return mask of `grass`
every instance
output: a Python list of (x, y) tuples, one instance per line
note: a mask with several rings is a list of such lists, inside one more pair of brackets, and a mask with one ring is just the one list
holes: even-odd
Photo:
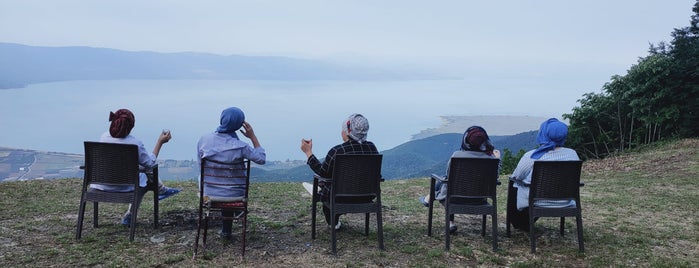
[(238, 241), (224, 242), (217, 238), (218, 226), (211, 226), (209, 245), (205, 253), (195, 260), (191, 259), (196, 226), (196, 182), (166, 182), (170, 186), (184, 188), (183, 192), (161, 202), (161, 229), (152, 229), (152, 204), (145, 201), (140, 210), (135, 242), (128, 242), (128, 229), (117, 223), (126, 205), (100, 204), (100, 228), (92, 228), (89, 204), (81, 240), (74, 240), (81, 179), (0, 183), (0, 267), (45, 266), (71, 267), (76, 266), (145, 266), (228, 267), (232, 266), (271, 267), (321, 266), (342, 267), (388, 266), (393, 267), (429, 267), (474, 266), (497, 267), (606, 267), (615, 266), (666, 267), (695, 267), (699, 265), (699, 167), (699, 139), (690, 139), (673, 142), (600, 161), (587, 161), (584, 166), (582, 197), (584, 233), (586, 253), (578, 253), (574, 221), (567, 219), (565, 237), (558, 236), (556, 219), (543, 218), (536, 223), (542, 237), (537, 239), (537, 254), (529, 254), (529, 239), (526, 233), (515, 231), (510, 238), (504, 236), (506, 186), (499, 187), (499, 251), (492, 252), (490, 228), (484, 237), (480, 236), (480, 217), (458, 215), (459, 232), (452, 236), (452, 250), (444, 252), (443, 209), (436, 209), (433, 237), (426, 236), (427, 210), (417, 201), (417, 197), (426, 193), (430, 185), (427, 177), (383, 182), (385, 252), (377, 248), (375, 220), (370, 226), (370, 236), (363, 236), (363, 215), (346, 215), (342, 217), (343, 228), (338, 234), (338, 255), (330, 254), (330, 233), (319, 214), (317, 240), (310, 239), (310, 197), (298, 183), (253, 183), (251, 190), (251, 211), (248, 229), (248, 245), (245, 259), (240, 258)]

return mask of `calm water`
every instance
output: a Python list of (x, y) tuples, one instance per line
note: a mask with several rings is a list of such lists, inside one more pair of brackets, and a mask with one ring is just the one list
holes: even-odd
[[(313, 139), (315, 154), (324, 155), (331, 146), (340, 142), (340, 122), (354, 112), (364, 114), (370, 121), (369, 139), (375, 142), (380, 150), (390, 149), (409, 140), (411, 136), (425, 129), (440, 126), (439, 115), (524, 115), (557, 117), (570, 111), (582, 93), (562, 90), (548, 91), (501, 83), (486, 91), (476, 87), (474, 81), (458, 80), (368, 82), (344, 81), (291, 81), (120, 80), (116, 81), (76, 81), (39, 84), (20, 89), (0, 90), (0, 146), (71, 153), (82, 153), (84, 140), (96, 140), (109, 127), (108, 112), (127, 107), (136, 115), (136, 125), (132, 134), (144, 141), (147, 148), (151, 150), (160, 131), (165, 128), (172, 130), (173, 138), (161, 151), (160, 159), (195, 159), (197, 138), (206, 133), (211, 132), (218, 126), (220, 111), (228, 106), (238, 106), (245, 112), (270, 160), (303, 159), (304, 155), (299, 148), (301, 138)], [(522, 105), (542, 96), (554, 101), (541, 105)]]

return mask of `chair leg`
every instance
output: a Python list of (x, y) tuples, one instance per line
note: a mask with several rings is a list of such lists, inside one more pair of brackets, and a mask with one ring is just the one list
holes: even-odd
[(484, 236), (485, 236), (486, 219), (487, 215), (488, 214), (483, 214), (482, 217), (482, 222), (481, 235)]
[(513, 210), (516, 205), (515, 203), (514, 205), (514, 195), (516, 194), (515, 189), (512, 182), (508, 182), (508, 191), (506, 205), (506, 237), (511, 237), (511, 216), (514, 211)]
[(315, 192), (314, 192), (312, 200), (311, 216), (312, 218), (311, 225), (312, 239), (315, 239), (316, 237), (316, 220), (317, 208), (317, 204), (315, 200), (316, 199), (316, 195)]
[(330, 225), (331, 233), (331, 243), (332, 253), (335, 254), (336, 254), (336, 247), (337, 249), (336, 242), (336, 237), (337, 233), (335, 227), (337, 223), (336, 222), (336, 217), (334, 211), (335, 211), (334, 208), (331, 208), (331, 214), (330, 212), (331, 218), (331, 227)]
[(560, 220), (560, 234), (562, 238), (564, 235), (565, 218), (566, 217), (561, 217)]
[(81, 202), (79, 206), (78, 220), (77, 223), (76, 236), (76, 240), (81, 238), (82, 227), (83, 227), (84, 212), (86, 204), (86, 202), (82, 201)]
[(200, 236), (201, 228), (201, 217), (200, 217), (197, 222), (197, 232), (195, 238), (194, 248), (193, 255), (193, 259), (195, 259), (197, 255), (198, 251), (198, 245)]
[(384, 245), (383, 226), (382, 217), (381, 206), (379, 203), (378, 207), (377, 218), (377, 227), (378, 239), (379, 247), (382, 251), (383, 250), (385, 249)]
[(130, 235), (129, 237), (130, 241), (133, 241), (134, 239), (135, 232), (137, 220), (138, 210), (138, 205), (140, 204), (136, 204), (132, 206), (131, 218), (130, 227)]
[(153, 205), (154, 207), (154, 229), (157, 229), (159, 226), (159, 206), (158, 191), (156, 186), (156, 190), (153, 191), (154, 199)]
[(365, 236), (368, 236), (369, 232), (369, 227), (370, 213), (365, 213)]
[(428, 233), (428, 236), (432, 236), (432, 228), (433, 210), (433, 205), (432, 198), (431, 196), (429, 201), (428, 218), (428, 225), (427, 229)]
[(93, 202), (93, 226), (94, 228), (98, 228), (98, 202)]
[(204, 228), (203, 232), (202, 243), (203, 251), (206, 249), (207, 245), (208, 224), (209, 222), (208, 217), (207, 219), (205, 216), (204, 221), (203, 228)]
[(245, 211), (243, 216), (242, 219), (242, 232), (241, 236), (242, 240), (241, 251), (241, 256), (245, 257), (246, 241), (246, 236), (247, 218), (247, 211)]
[(578, 234), (579, 251), (584, 254), (584, 248), (583, 231), (583, 227), (581, 214), (576, 217), (577, 232)]
[(536, 243), (535, 239), (536, 237), (534, 234), (534, 217), (532, 216), (532, 212), (530, 209), (529, 222), (529, 232), (531, 248), (531, 253), (536, 253)]
[(497, 212), (494, 212), (491, 217), (492, 217), (492, 229), (493, 245), (493, 249), (494, 251), (497, 250), (498, 244), (498, 239), (497, 220)]
[(448, 251), (450, 250), (450, 241), (449, 222), (449, 213), (448, 208), (445, 212), (445, 250)]

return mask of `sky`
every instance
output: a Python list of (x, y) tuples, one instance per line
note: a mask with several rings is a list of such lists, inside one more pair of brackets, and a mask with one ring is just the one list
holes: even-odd
[[(38, 46), (86, 46), (138, 51), (211, 53), (221, 55), (282, 56), (352, 64), (369, 68), (391, 68), (463, 80), (466, 85), (464, 95), (451, 97), (468, 99), (474, 96), (488, 108), (453, 115), (518, 115), (556, 117), (570, 112), (584, 93), (599, 91), (613, 75), (623, 75), (639, 58), (647, 55), (650, 44), (670, 41), (673, 29), (689, 26), (694, 0), (506, 0), (483, 1), (461, 0), (371, 0), (324, 1), (302, 0), (197, 0), (49, 0), (0, 0), (0, 42), (15, 43)], [(395, 98), (405, 98), (406, 103), (415, 103), (414, 96), (407, 94)], [(330, 146), (334, 140), (321, 147)]]
[(199, 1), (183, 0), (128, 0), (122, 1), (100, 0), (0, 0), (0, 41), (41, 46), (91, 46), (137, 51), (177, 52), (190, 51), (220, 54), (273, 55), (370, 63), (417, 64), (452, 69), (459, 66), (481, 69), (483, 64), (490, 63), (489, 69), (533, 63), (603, 65), (627, 68), (647, 52), (649, 44), (669, 40), (672, 28), (688, 26), (694, 0), (602, 0), (568, 1), (563, 0), (493, 1), (450, 0), (446, 1), (386, 0), (319, 1), (304, 0), (282, 1), (254, 0)]

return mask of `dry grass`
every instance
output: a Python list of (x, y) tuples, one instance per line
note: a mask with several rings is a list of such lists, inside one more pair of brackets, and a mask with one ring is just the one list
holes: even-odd
[(500, 250), (494, 253), (491, 248), (491, 235), (488, 228), (485, 238), (480, 236), (480, 218), (475, 216), (456, 216), (460, 231), (452, 237), (452, 251), (444, 252), (443, 212), (438, 208), (432, 237), (426, 236), (426, 209), (417, 202), (417, 197), (426, 193), (430, 183), (425, 178), (388, 181), (383, 184), (385, 252), (377, 248), (375, 223), (371, 224), (369, 237), (363, 236), (363, 215), (342, 216), (343, 228), (338, 237), (338, 255), (330, 254), (330, 233), (321, 216), (318, 220), (319, 236), (315, 241), (310, 238), (310, 197), (298, 183), (258, 183), (253, 185), (251, 210), (246, 258), (240, 259), (238, 242), (224, 242), (217, 237), (218, 226), (211, 226), (209, 246), (204, 255), (195, 260), (191, 259), (196, 226), (195, 193), (196, 187), (194, 182), (170, 182), (170, 186), (185, 188), (183, 192), (161, 203), (161, 229), (152, 229), (152, 209), (147, 202), (141, 207), (135, 242), (128, 242), (128, 229), (116, 223), (126, 206), (105, 204), (100, 206), (100, 228), (95, 229), (87, 216), (82, 240), (74, 240), (80, 184), (80, 179), (2, 183), (0, 189), (0, 267), (32, 266), (200, 266), (307, 267), (325, 266), (336, 267), (380, 266), (397, 267), (499, 266), (520, 267), (596, 267), (625, 266), (696, 267), (699, 263), (699, 221), (696, 216), (699, 212), (699, 140), (691, 139), (604, 160), (586, 162), (584, 168), (582, 197), (586, 253), (578, 254), (574, 223), (569, 219), (565, 237), (558, 236), (556, 219), (542, 219), (536, 223), (542, 236), (538, 239), (537, 254), (530, 254), (528, 234), (517, 231), (510, 238), (504, 237), (504, 206), (506, 187), (502, 186), (499, 191)]

